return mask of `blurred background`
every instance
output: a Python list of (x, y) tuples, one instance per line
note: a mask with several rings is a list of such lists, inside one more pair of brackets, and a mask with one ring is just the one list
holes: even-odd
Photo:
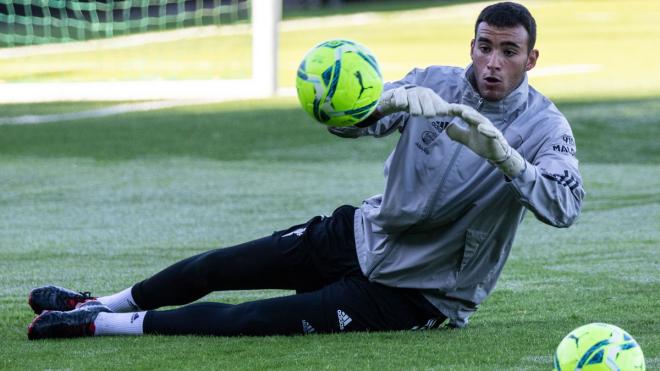
[[(274, 69), (278, 87), (290, 96), (297, 65), (307, 49), (325, 39), (339, 37), (355, 39), (371, 48), (379, 58), (386, 80), (398, 79), (413, 67), (440, 64), (464, 66), (469, 62), (469, 46), (475, 16), (488, 2), (466, 1), (429, 1), (285, 0), (278, 4), (280, 14), (273, 10), (271, 0), (144, 0), (109, 1), (53, 0), (0, 0), (0, 81), (5, 101), (18, 100), (19, 83), (68, 83), (77, 82), (250, 80), (255, 74), (253, 57), (260, 52), (261, 69)], [(531, 83), (548, 95), (555, 98), (640, 97), (656, 96), (660, 91), (660, 74), (657, 70), (653, 45), (659, 39), (660, 31), (656, 21), (660, 15), (658, 2), (650, 0), (619, 1), (615, 0), (537, 0), (523, 2), (538, 19), (538, 44), (541, 54), (537, 69), (531, 73)], [(253, 35), (260, 25), (250, 21), (250, 14), (260, 12), (277, 24), (258, 31), (267, 34), (277, 33), (264, 43), (254, 44)], [(81, 85), (88, 92), (77, 95), (82, 100), (94, 99), (91, 90), (104, 88)], [(208, 92), (200, 95), (206, 99), (224, 98), (224, 94)], [(123, 100), (119, 88), (114, 97), (105, 94), (103, 99)], [(264, 95), (259, 87), (250, 86), (255, 96)], [(189, 87), (181, 85), (167, 85), (167, 89), (178, 90)], [(65, 86), (60, 84), (59, 95), (63, 96)], [(6, 91), (14, 89), (14, 98)]]

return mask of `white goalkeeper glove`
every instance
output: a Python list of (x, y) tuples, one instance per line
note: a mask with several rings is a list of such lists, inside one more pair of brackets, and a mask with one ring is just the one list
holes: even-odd
[(397, 112), (409, 112), (411, 115), (431, 117), (448, 114), (451, 105), (438, 96), (434, 91), (428, 88), (411, 85), (406, 85), (397, 88), (388, 90), (382, 93), (376, 112), (370, 117), (371, 122), (367, 121), (367, 124), (361, 123), (355, 126), (341, 127), (329, 127), (328, 131), (333, 134), (345, 138), (356, 138), (365, 135), (367, 131), (366, 127), (375, 122), (382, 117)]
[(418, 116), (432, 117), (440, 115), (446, 115), (449, 109), (449, 104), (441, 98), (432, 90), (428, 88), (412, 85), (406, 85), (383, 92), (377, 110), (381, 115), (385, 116), (397, 112), (409, 112), (411, 115)]
[(452, 104), (450, 110), (454, 114), (462, 118), (467, 125), (466, 127), (462, 126), (455, 122), (446, 129), (448, 136), (452, 139), (463, 144), (480, 156), (486, 159), (498, 167), (510, 178), (514, 178), (520, 174), (526, 167), (526, 162), (520, 154), (510, 146), (500, 131), (485, 117), (471, 107), (460, 104)]

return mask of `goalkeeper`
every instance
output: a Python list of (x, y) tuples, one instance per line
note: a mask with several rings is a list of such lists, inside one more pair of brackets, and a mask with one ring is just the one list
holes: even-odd
[[(535, 21), (526, 8), (516, 3), (503, 2), (486, 7), (477, 18), (470, 52), (472, 63), (465, 68), (437, 66), (414, 70), (401, 80), (387, 84), (376, 112), (357, 126), (329, 130), (340, 137), (383, 136), (399, 131), (399, 141), (385, 164), (386, 185), (383, 193), (365, 200), (360, 207), (342, 206), (329, 217), (315, 217), (306, 223), (242, 245), (214, 250), (186, 259), (116, 294), (98, 297), (53, 286), (33, 288), (28, 301), (38, 315), (28, 327), (29, 339), (117, 334), (163, 334), (252, 335), (297, 334), (432, 328), (444, 324), (461, 328), (492, 291), (509, 254), (518, 227), (526, 211), (530, 211), (541, 221), (555, 227), (569, 227), (578, 216), (584, 195), (571, 129), (566, 119), (550, 101), (528, 85), (527, 73), (537, 62)], [(237, 304), (197, 303), (169, 310), (157, 308), (191, 303), (213, 291), (261, 288), (294, 289), (297, 294)]]

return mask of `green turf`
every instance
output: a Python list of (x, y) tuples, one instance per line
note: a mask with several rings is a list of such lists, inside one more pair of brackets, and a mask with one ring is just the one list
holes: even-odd
[[(458, 331), (232, 339), (181, 337), (110, 338), (30, 343), (25, 339), (25, 327), (32, 317), (24, 299), (31, 286), (51, 282), (104, 294), (119, 290), (176, 260), (216, 246), (226, 246), (271, 233), (345, 203), (355, 203), (382, 188), (381, 164), (396, 138), (339, 140), (308, 120), (292, 98), (183, 108), (67, 123), (0, 127), (0, 206), (0, 259), (4, 346), (0, 350), (1, 368), (112, 368), (119, 364), (137, 368), (189, 368), (202, 367), (263, 369), (280, 368), (511, 369), (548, 369), (553, 349), (564, 334), (581, 324), (594, 321), (612, 322), (630, 331), (642, 345), (650, 365), (657, 366), (660, 338), (657, 301), (660, 284), (658, 249), (660, 238), (660, 157), (657, 152), (636, 150), (656, 147), (659, 108), (648, 101), (609, 103), (565, 102), (561, 104), (574, 125), (583, 165), (588, 197), (580, 222), (568, 230), (553, 229), (527, 217), (496, 292), (474, 317), (470, 328)], [(213, 293), (208, 299), (232, 303), (287, 293), (279, 291)], [(603, 116), (625, 121), (636, 130), (610, 137), (598, 134), (607, 121)], [(620, 161), (615, 161), (616, 143), (621, 140), (638, 144)], [(600, 154), (602, 146), (614, 148), (612, 153)], [(638, 109), (645, 115), (631, 114)]]
[[(587, 194), (582, 216), (572, 228), (559, 230), (539, 223), (530, 213), (521, 227), (509, 261), (495, 291), (464, 330), (254, 338), (165, 337), (105, 338), (33, 342), (26, 341), (26, 325), (33, 319), (25, 299), (32, 286), (50, 282), (104, 295), (122, 289), (177, 260), (213, 247), (230, 245), (268, 234), (345, 203), (355, 204), (382, 189), (382, 164), (397, 138), (340, 140), (309, 120), (293, 98), (196, 106), (42, 125), (0, 126), (0, 369), (212, 369), (370, 369), (549, 370), (553, 349), (569, 330), (591, 321), (616, 323), (634, 335), (645, 352), (648, 370), (660, 369), (660, 130), (660, 82), (650, 41), (659, 36), (654, 17), (660, 9), (655, 2), (583, 1), (535, 1), (528, 4), (539, 15), (541, 59), (548, 64), (598, 64), (606, 67), (593, 73), (534, 78), (531, 83), (554, 97), (574, 128)], [(368, 33), (359, 27), (327, 28), (312, 34), (284, 32), (281, 75), (287, 75), (298, 55), (313, 40), (335, 34), (366, 37), (377, 51), (390, 78), (415, 65), (431, 63), (465, 64), (468, 53), (462, 55), (472, 13), (425, 24), (435, 34), (426, 36), (419, 26), (400, 20), (401, 13), (380, 12), (379, 16), (398, 22), (399, 28), (383, 25)], [(28, 105), (3, 105), (0, 117), (68, 112), (105, 107), (108, 103), (57, 103)], [(289, 293), (261, 290), (214, 293), (206, 299), (233, 303)], [(49, 80), (38, 74), (69, 66), (65, 60), (35, 68), (25, 59), (22, 79)], [(7, 60), (0, 60), (0, 80), (8, 77)], [(433, 37), (440, 37), (451, 50), (436, 49)], [(72, 68), (74, 78), (85, 79), (81, 71)], [(397, 33), (377, 33), (391, 28)]]

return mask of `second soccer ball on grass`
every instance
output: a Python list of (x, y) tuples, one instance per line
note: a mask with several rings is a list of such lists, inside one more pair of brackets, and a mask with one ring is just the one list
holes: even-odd
[(592, 323), (577, 328), (563, 338), (556, 350), (554, 358), (554, 371), (561, 371), (570, 370), (593, 371), (645, 371), (645, 361), (641, 348), (632, 336), (622, 329), (614, 325), (603, 323)]

